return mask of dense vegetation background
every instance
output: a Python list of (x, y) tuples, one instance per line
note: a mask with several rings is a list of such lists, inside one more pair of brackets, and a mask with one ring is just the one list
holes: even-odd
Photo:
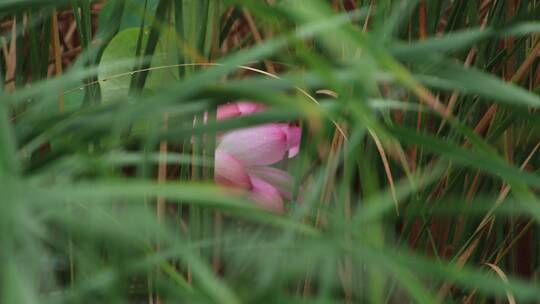
[[(535, 0), (433, 0), (427, 1), (339, 0), (106, 0), (1, 0), (0, 5), (0, 199), (0, 303), (335, 303), (437, 303), (530, 303), (539, 301), (540, 139), (540, 59), (540, 2)], [(240, 192), (214, 185), (214, 150), (224, 131), (276, 121), (302, 126), (300, 154), (275, 165), (291, 174), (292, 197), (282, 214), (262, 208)], [(217, 106), (241, 99), (267, 104), (263, 112), (226, 120), (215, 120)]]

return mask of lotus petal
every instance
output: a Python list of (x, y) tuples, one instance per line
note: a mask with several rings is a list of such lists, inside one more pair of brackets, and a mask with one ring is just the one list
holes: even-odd
[(217, 119), (220, 120), (236, 117), (241, 115), (241, 113), (236, 103), (232, 103), (228, 104), (224, 104), (219, 106), (217, 110)]
[(292, 191), (294, 182), (291, 176), (286, 172), (282, 170), (276, 168), (264, 166), (257, 166), (248, 168), (248, 173), (251, 177), (255, 176), (269, 183), (275, 187), (283, 197), (287, 198), (288, 200), (292, 199)]
[(237, 102), (236, 104), (238, 109), (242, 116), (243, 115), (247, 115), (255, 113), (260, 111), (264, 109), (266, 107), (262, 104), (250, 102)]
[(246, 170), (242, 163), (238, 161), (235, 157), (227, 152), (220, 149), (216, 149), (215, 156), (215, 179), (217, 183), (226, 186), (238, 187), (243, 189), (250, 190), (251, 188), (251, 184), (250, 179)]
[(291, 158), (297, 155), (299, 151), (299, 149), (301, 138), (301, 128), (295, 125), (293, 125), (283, 124), (283, 127), (282, 127), (284, 131), (287, 135), (287, 141), (288, 157)]
[(227, 133), (222, 137), (218, 148), (227, 152), (233, 156), (245, 166), (262, 165), (269, 165), (280, 161), (284, 156), (287, 150), (287, 136), (280, 124), (267, 124), (259, 126), (235, 130)]
[(274, 186), (267, 182), (255, 176), (250, 176), (253, 187), (251, 193), (252, 199), (258, 203), (263, 207), (267, 209), (281, 213), (284, 211), (284, 207), (282, 199), (280, 194), (278, 190)]

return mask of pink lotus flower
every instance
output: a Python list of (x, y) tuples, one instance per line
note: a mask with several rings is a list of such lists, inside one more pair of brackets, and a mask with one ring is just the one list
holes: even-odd
[[(215, 179), (218, 184), (230, 187), (240, 188), (249, 191), (251, 198), (265, 208), (279, 212), (284, 212), (283, 197), (291, 199), (293, 182), (291, 176), (284, 171), (269, 166), (278, 162), (286, 157), (294, 157), (298, 152), (301, 135), (301, 129), (297, 126), (284, 123), (271, 123), (252, 127), (239, 129), (230, 131), (219, 137), (215, 155)], [(217, 111), (217, 119), (225, 119), (253, 113), (264, 109), (263, 105), (247, 102), (238, 102), (220, 106)]]

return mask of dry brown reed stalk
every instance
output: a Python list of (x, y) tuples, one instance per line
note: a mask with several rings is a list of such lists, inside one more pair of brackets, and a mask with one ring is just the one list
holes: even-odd
[[(419, 2), (419, 23), (419, 40), (424, 40), (428, 38), (427, 25), (427, 7), (426, 2), (423, 0)], [(415, 173), (417, 165), (417, 147), (413, 145), (408, 152), (409, 158), (411, 162), (411, 172)], [(422, 115), (423, 117), (422, 111), (417, 111), (417, 117), (416, 128), (417, 132), (420, 132), (422, 125)], [(411, 34), (411, 27), (409, 27), (409, 37)], [(450, 114), (445, 112), (446, 115)]]
[[(329, 203), (332, 196), (334, 195), (335, 188), (334, 187), (341, 153), (347, 140), (345, 135), (344, 126), (342, 126), (334, 131), (334, 133), (328, 154), (325, 156), (328, 164), (326, 169), (324, 183), (324, 187), (321, 193), (320, 200), (321, 203), (316, 212), (316, 216), (314, 226), (317, 228), (324, 228), (327, 224), (327, 219), (325, 215), (325, 211), (320, 208), (325, 208)], [(311, 272), (309, 269), (305, 276), (303, 287), (303, 296), (308, 297), (311, 292)]]
[[(488, 20), (489, 5), (491, 4), (491, 0), (486, 0), (481, 4), (480, 13), (480, 21), (481, 19), (480, 28), (482, 30), (484, 30), (487, 24)], [(445, 112), (448, 114), (452, 113), (459, 96), (459, 92), (456, 90), (451, 95), (447, 104)], [(472, 47), (469, 51), (466, 57), (464, 64), (465, 67), (469, 67), (473, 63), (475, 56), (477, 52), (477, 47)], [(441, 131), (446, 122), (444, 119), (439, 126), (438, 134)]]
[[(508, 283), (510, 283), (509, 282), (508, 278), (504, 272), (500, 267), (495, 264), (489, 263), (484, 263), (484, 265), (485, 265), (492, 269), (499, 277), (503, 282)], [(462, 303), (467, 304), (472, 303), (475, 297), (477, 290), (475, 289), (467, 296), (463, 299)], [(511, 292), (507, 291), (506, 293), (507, 299), (508, 304), (516, 304), (516, 302), (515, 298)], [(497, 303), (500, 302), (496, 300)]]
[[(513, 76), (509, 76), (511, 82), (518, 83), (522, 80), (524, 73), (523, 71), (527, 71), (533, 63), (535, 58), (540, 54), (540, 43), (539, 41), (529, 54)], [(481, 118), (474, 128), (474, 133), (481, 135), (485, 133), (488, 127), (493, 121), (494, 118), (497, 111), (497, 105), (493, 104), (495, 105), (491, 105)], [(463, 146), (468, 147), (470, 144), (470, 142), (466, 139)], [(461, 231), (461, 226), (456, 227)], [(480, 174), (477, 170), (476, 175)], [(474, 180), (477, 180), (477, 177), (475, 176)], [(470, 190), (469, 193), (473, 193)]]
[[(54, 9), (52, 15), (52, 33), (53, 41), (52, 39), (53, 49), (54, 61), (55, 73), (57, 76), (61, 75), (63, 70), (62, 63), (62, 49), (60, 43), (60, 36), (58, 24), (58, 15), (56, 9)], [(58, 105), (60, 112), (64, 112), (64, 96), (62, 93), (63, 90), (61, 88), (58, 101)]]
[[(258, 29), (255, 21), (250, 12), (246, 8), (242, 8), (242, 13), (250, 30), (252, 34), (256, 44), (259, 44), (263, 42), (263, 38)], [(274, 67), (270, 61), (266, 60), (263, 60), (267, 72), (271, 73), (272, 74), (276, 74), (276, 71)]]
[[(162, 183), (166, 182), (167, 178), (167, 161), (166, 159), (168, 151), (168, 146), (167, 141), (161, 141), (159, 147), (159, 152), (160, 160), (158, 164), (158, 174), (157, 179), (158, 183)], [(165, 220), (166, 202), (163, 197), (158, 197), (156, 203), (156, 214), (158, 222), (163, 224)], [(163, 122), (163, 130), (166, 130), (168, 126), (168, 114), (164, 113), (162, 118)], [(155, 297), (155, 304), (161, 304), (162, 300), (160, 294), (156, 292)], [(159, 266), (156, 266), (156, 281), (158, 281), (160, 277), (161, 272)], [(160, 243), (158, 239), (155, 248), (155, 252), (158, 253), (160, 252)]]
[[(459, 268), (463, 267), (470, 257), (472, 253), (477, 247), (485, 229), (485, 228), (490, 226), (493, 222), (494, 218), (493, 214), (496, 209), (506, 198), (510, 191), (510, 186), (507, 184), (503, 186), (503, 187), (494, 205), (483, 219), (476, 229), (472, 237), (473, 241), (460, 250), (462, 252), (457, 259), (456, 266)], [(450, 283), (446, 282), (439, 290), (438, 295), (438, 299), (441, 300), (445, 298), (451, 287)], [(523, 170), (535, 154), (540, 146), (540, 141), (532, 150), (527, 157), (520, 167), (520, 170)]]
[(5, 88), (4, 88), (6, 92), (11, 92), (15, 90), (15, 82), (16, 62), (17, 58), (16, 57), (16, 17), (13, 17), (12, 21), (6, 24), (11, 25), (11, 40), (8, 45), (8, 41), (3, 37), (1, 37), (2, 47), (2, 51), (4, 56), (4, 60), (6, 67), (5, 78)]

